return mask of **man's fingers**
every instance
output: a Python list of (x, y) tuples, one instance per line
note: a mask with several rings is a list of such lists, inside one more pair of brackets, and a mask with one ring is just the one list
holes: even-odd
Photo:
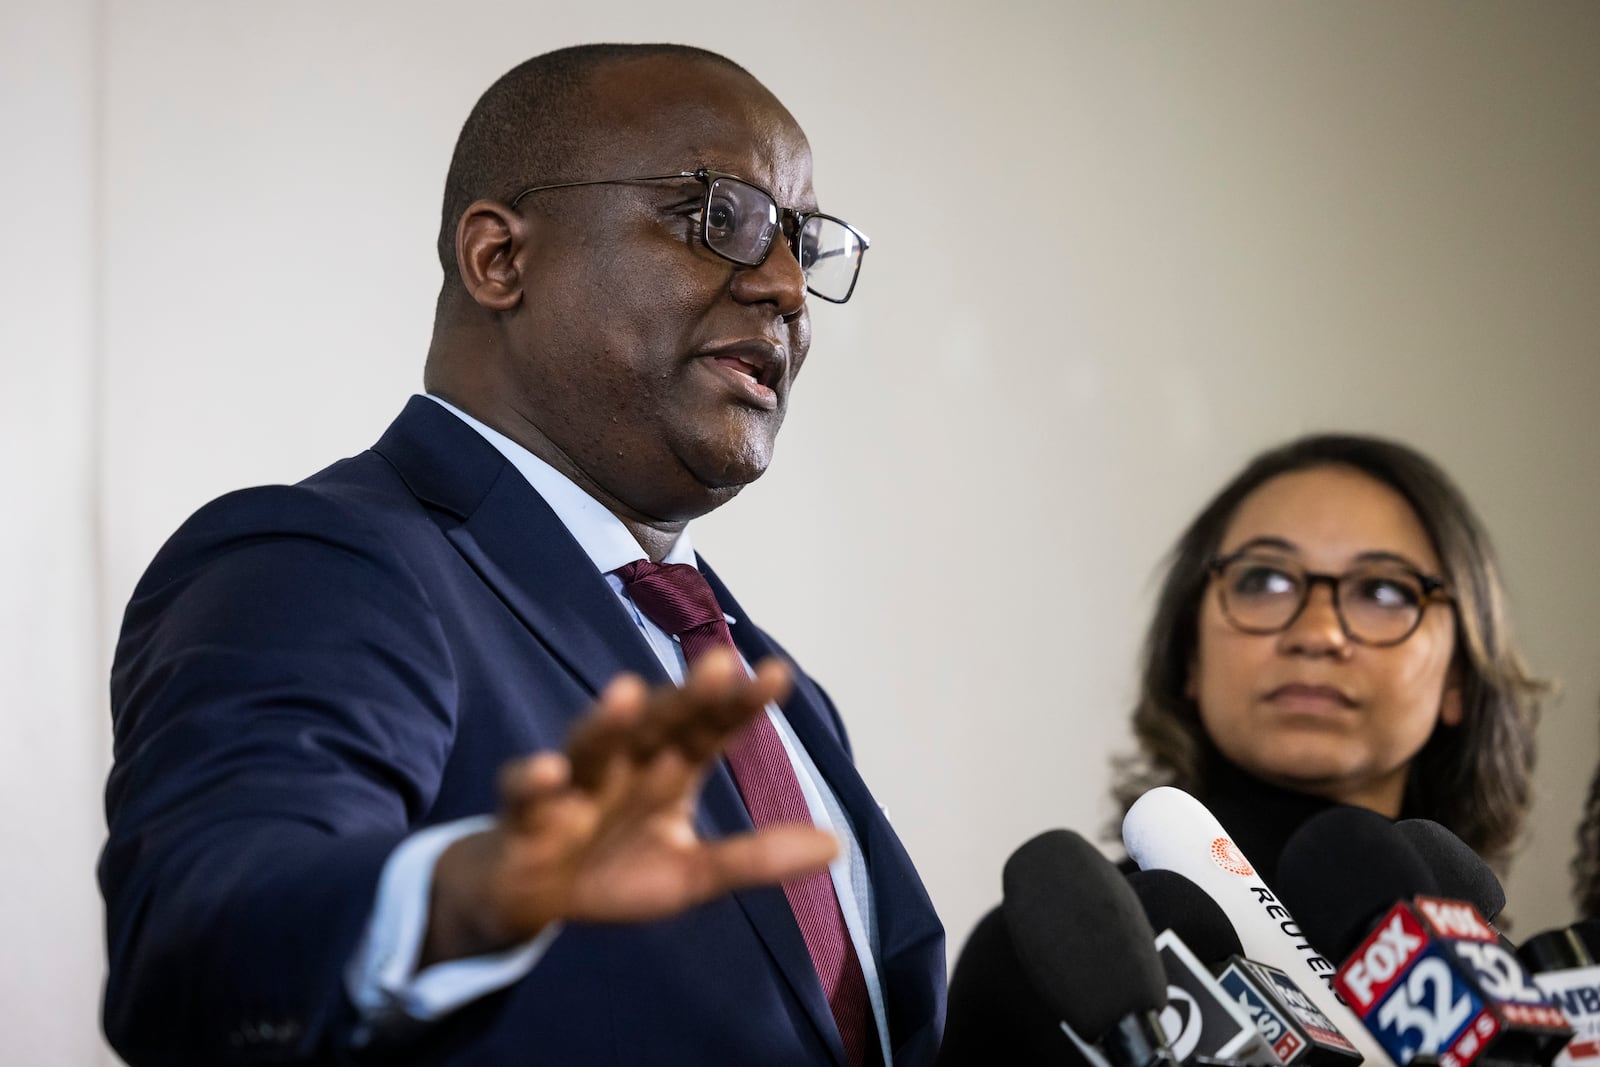
[(679, 808), (691, 811), (700, 785), (702, 768), (699, 763), (690, 761), (678, 748), (666, 748), (646, 763), (638, 765), (628, 781), (626, 794), (616, 798), (612, 808), (619, 816), (626, 815), (641, 817), (649, 813)]
[(683, 685), (684, 692), (693, 699), (705, 701), (718, 699), (726, 695), (730, 688), (745, 679), (746, 675), (736, 655), (730, 649), (714, 648), (704, 653), (689, 669)]
[(601, 694), (594, 711), (575, 727), (566, 746), (574, 787), (598, 796), (615, 793), (631, 762), (637, 769), (654, 761), (669, 747), (692, 765), (701, 765), (713, 757), (727, 741), (770, 703), (782, 701), (790, 691), (791, 673), (785, 662), (772, 658), (761, 661), (751, 675), (731, 651), (715, 649), (702, 656), (691, 668), (682, 687), (662, 686), (650, 690), (636, 675), (620, 675)]
[(780, 704), (788, 697), (792, 684), (793, 673), (785, 661), (774, 657), (767, 657), (756, 664), (752, 681), (755, 688), (755, 695), (763, 704), (770, 703)]
[(572, 766), (571, 779), (574, 787), (591, 792), (598, 791), (615, 759), (628, 751), (639, 722), (647, 716), (650, 690), (637, 675), (624, 674), (616, 677), (603, 689), (593, 711), (578, 722), (568, 737), (566, 755)]
[(514, 825), (521, 825), (538, 805), (569, 788), (571, 768), (566, 757), (559, 753), (546, 752), (508, 762), (500, 770), (497, 783), (501, 817)]
[(698, 887), (707, 897), (750, 886), (775, 884), (825, 869), (838, 853), (838, 842), (832, 834), (809, 825), (789, 824), (768, 827), (758, 832), (705, 843), (706, 883)]
[(748, 674), (732, 654), (719, 650), (703, 656), (686, 679), (680, 713), (674, 717), (671, 739), (693, 761), (704, 762), (770, 703), (779, 702), (787, 696), (791, 677), (788, 667), (779, 660), (769, 658), (758, 664), (754, 675)]
[(643, 712), (650, 691), (643, 679), (631, 673), (618, 674), (601, 692), (596, 706), (600, 714), (625, 719), (631, 718)]

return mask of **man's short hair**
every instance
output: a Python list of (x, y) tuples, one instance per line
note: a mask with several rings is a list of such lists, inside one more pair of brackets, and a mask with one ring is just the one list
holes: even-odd
[(447, 176), (437, 248), (447, 283), (456, 270), (454, 242), (458, 221), (469, 205), (480, 198), (508, 201), (523, 187), (604, 176), (581, 173), (588, 139), (604, 116), (598, 114), (590, 88), (593, 77), (602, 66), (619, 61), (666, 56), (719, 64), (749, 75), (742, 67), (719, 54), (691, 46), (672, 44), (585, 44), (560, 49), (526, 60), (503, 75), (481, 96), (461, 128)]

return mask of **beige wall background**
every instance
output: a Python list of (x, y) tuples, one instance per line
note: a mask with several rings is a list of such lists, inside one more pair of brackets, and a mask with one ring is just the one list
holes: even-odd
[(244, 483), (293, 480), (370, 443), (418, 385), (439, 272), (431, 250), (444, 171), (459, 123), (488, 81), (527, 55), (583, 39), (688, 40), (732, 55), (775, 89), (812, 136), (823, 205), (865, 228), (875, 242), (855, 302), (816, 311), (816, 343), (772, 472), (695, 534), (744, 602), (828, 686), (848, 716), (863, 768), (918, 861), (957, 947), (999, 892), (999, 864), (1032, 832), (1061, 824), (1092, 835), (1110, 818), (1108, 756), (1126, 747), (1135, 653), (1160, 556), (1203, 500), (1254, 451), (1307, 429), (1346, 428), (1398, 435), (1436, 456), (1462, 483), (1501, 545), (1518, 624), (1535, 667), (1564, 685), (1544, 721), (1534, 829), (1508, 888), (1522, 935), (1571, 920), (1564, 871), (1585, 783), (1600, 754), (1600, 197), (1600, 6), (1592, 3), (1380, 2), (746, 4), (685, 9), (635, 0), (583, 4), (153, 0), (9, 0), (0, 6), (0, 183), (9, 212), (0, 277), (0, 461), (6, 487), (0, 665), (6, 679), (0, 747), (0, 1026), (15, 1064), (110, 1063), (95, 1029), (103, 955), (92, 864), (104, 829), (98, 799), (108, 756), (104, 677), (123, 602), (157, 545), (195, 506)]

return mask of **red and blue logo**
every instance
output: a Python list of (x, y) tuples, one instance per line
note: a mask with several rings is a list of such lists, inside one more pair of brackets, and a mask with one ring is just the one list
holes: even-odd
[(1453, 1067), (1463, 1067), (1478, 1055), (1499, 1030), (1499, 1024), (1476, 993), (1452, 965), (1445, 945), (1433, 940), (1410, 905), (1401, 902), (1389, 911), (1335, 976), (1336, 988), (1359, 1015), (1396, 1063), (1403, 1064), (1422, 1054), (1451, 1060)]

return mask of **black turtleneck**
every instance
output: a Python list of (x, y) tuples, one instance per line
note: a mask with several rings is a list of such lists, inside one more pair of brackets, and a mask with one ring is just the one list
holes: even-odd
[(1276, 889), (1277, 868), (1284, 846), (1292, 834), (1311, 817), (1336, 805), (1334, 801), (1293, 791), (1265, 783), (1225, 760), (1214, 762), (1208, 790), (1197, 797), (1218, 820), (1270, 888)]

